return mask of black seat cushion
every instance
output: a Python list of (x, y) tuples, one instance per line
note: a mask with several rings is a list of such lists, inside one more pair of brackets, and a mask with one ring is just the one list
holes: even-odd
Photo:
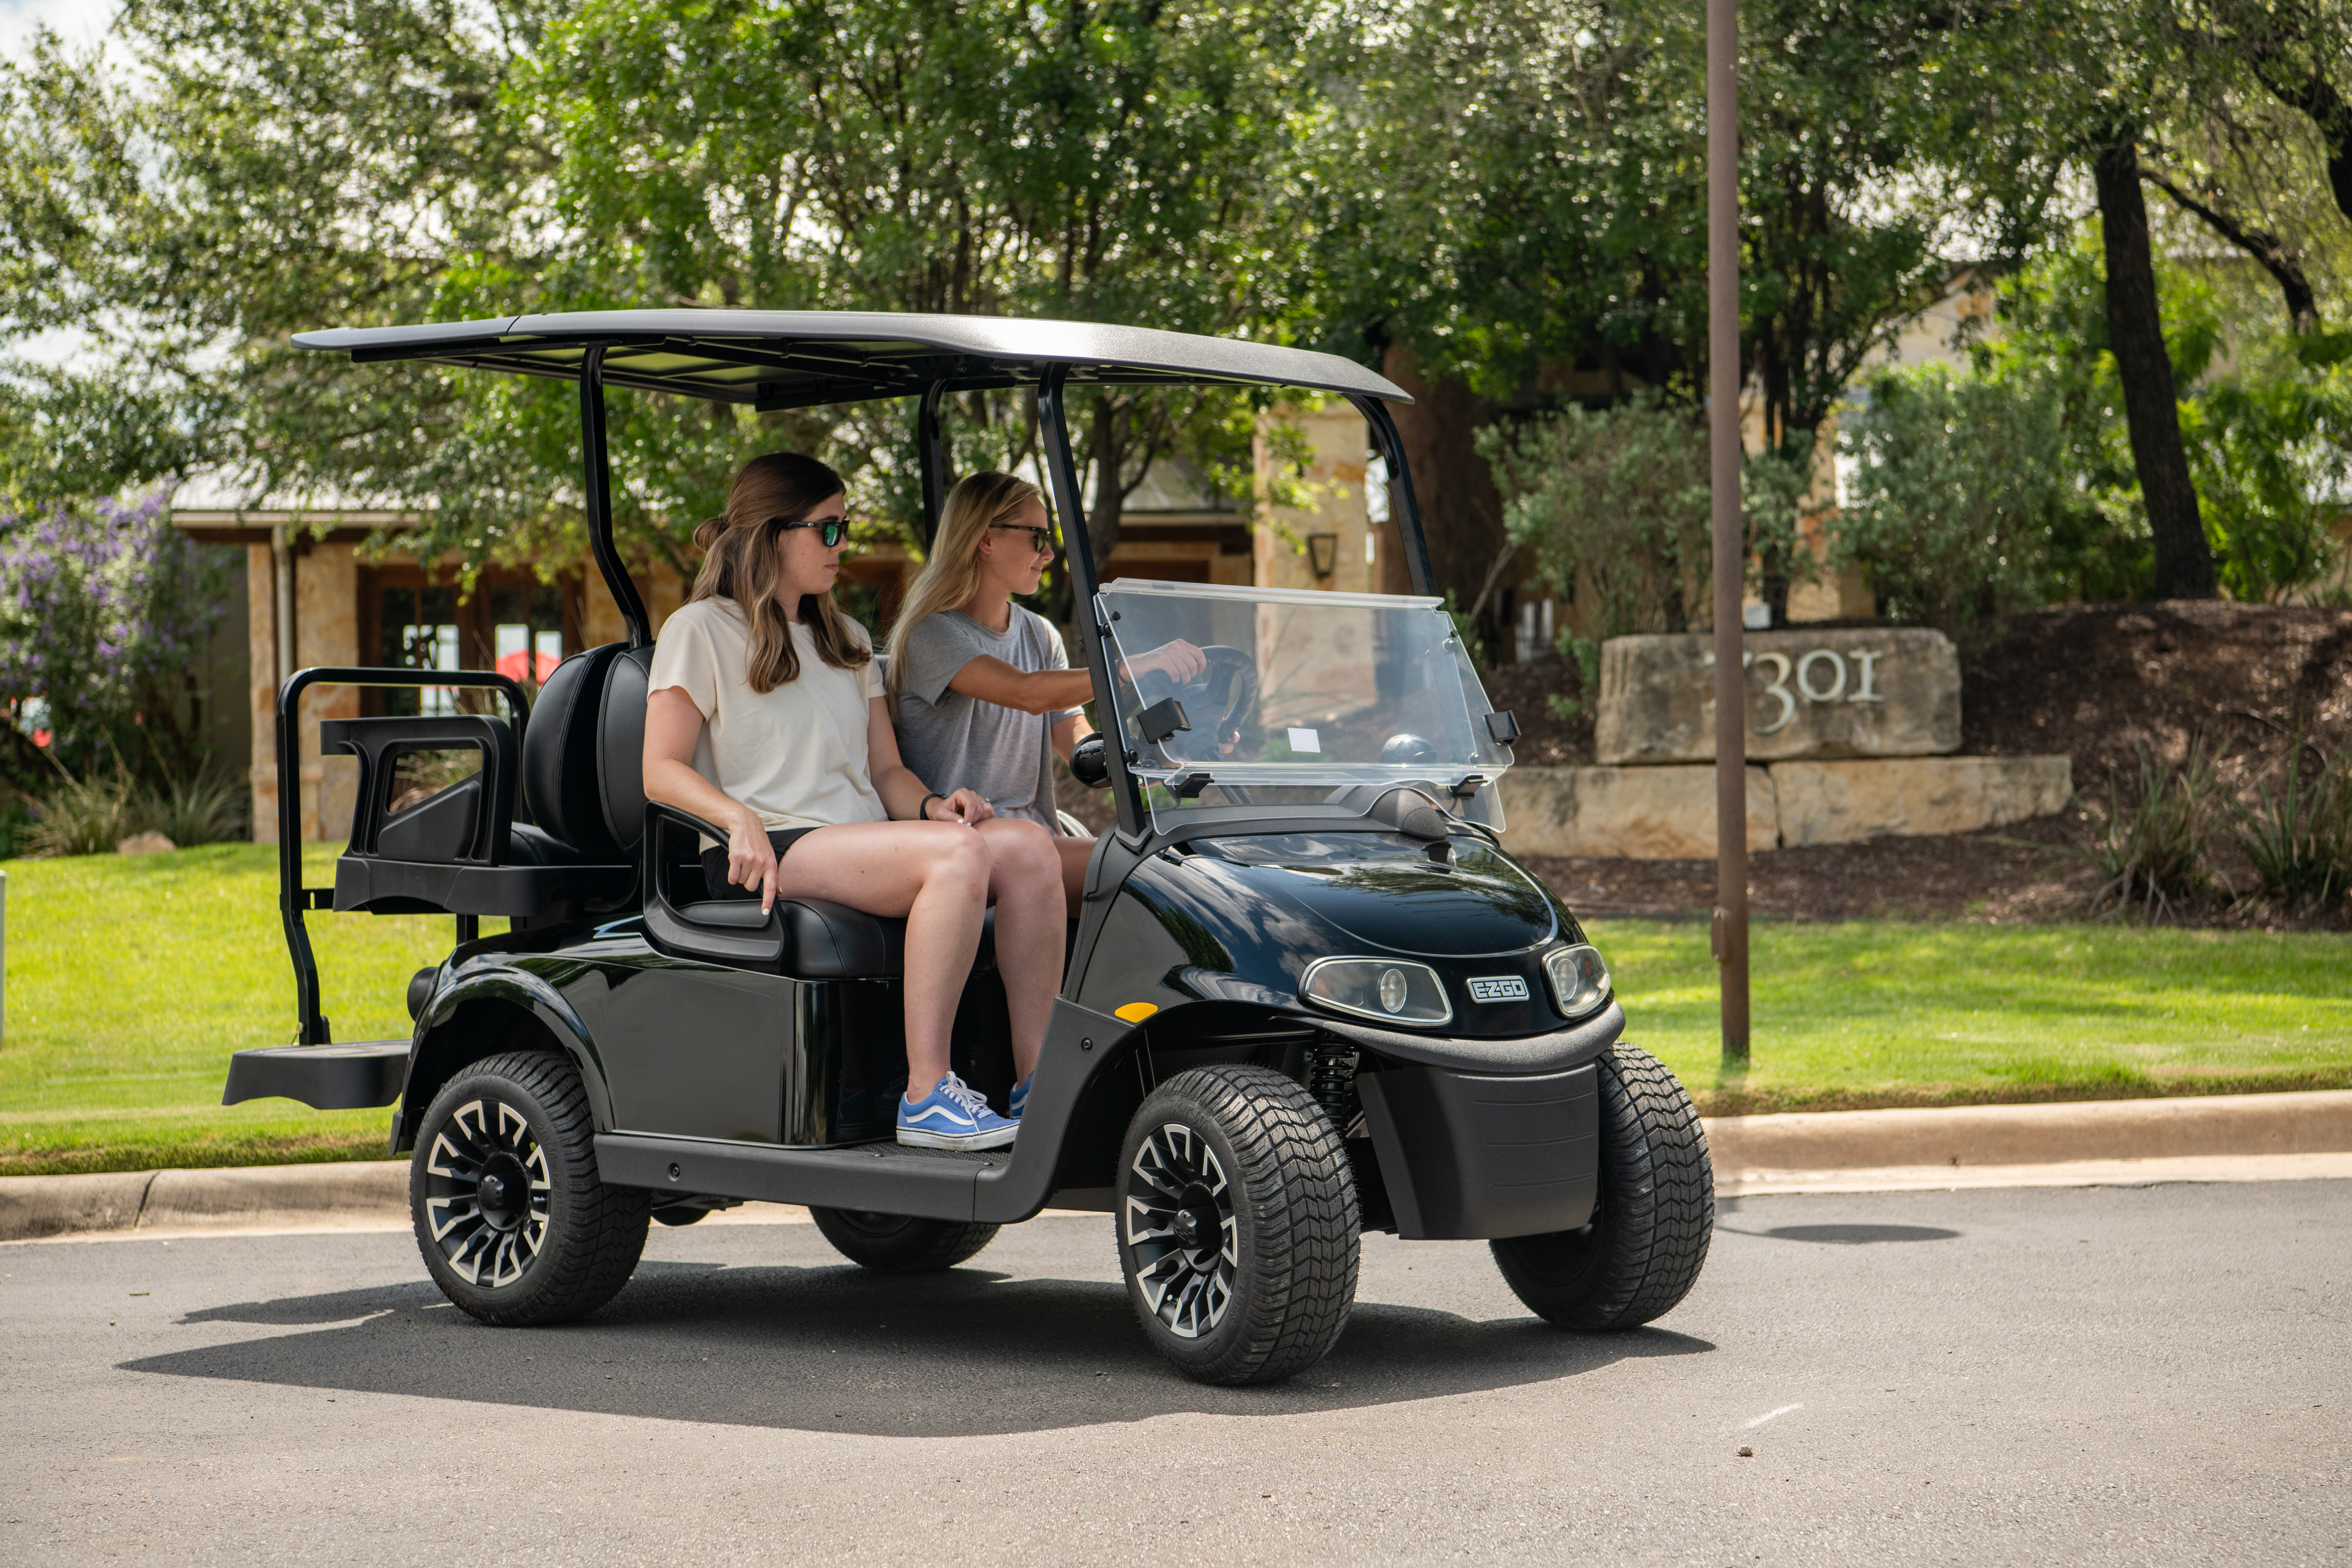
[[(803, 898), (780, 900), (774, 907), (782, 932), (782, 952), (778, 966), (782, 973), (803, 979), (891, 978), (904, 972), (906, 921), (876, 916), (828, 900)], [(731, 936), (752, 932), (772, 932), (775, 928), (761, 918), (756, 899), (730, 888), (730, 897), (683, 905), (673, 911), (685, 924)], [(973, 967), (979, 971), (993, 969), (993, 909), (985, 919)]]
[(535, 826), (519, 824), (511, 826), (504, 863), (510, 866), (559, 867), (584, 864), (583, 857), (571, 847)]

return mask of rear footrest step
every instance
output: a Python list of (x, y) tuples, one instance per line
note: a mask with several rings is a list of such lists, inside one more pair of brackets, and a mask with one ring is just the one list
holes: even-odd
[(404, 1087), (411, 1041), (391, 1040), (248, 1048), (235, 1053), (221, 1103), (226, 1105), (263, 1098), (288, 1098), (321, 1110), (384, 1107), (397, 1102)]

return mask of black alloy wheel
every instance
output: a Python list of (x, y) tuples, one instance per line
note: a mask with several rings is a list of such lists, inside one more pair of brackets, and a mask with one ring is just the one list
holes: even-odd
[(1233, 1300), (1238, 1252), (1232, 1184), (1215, 1153), (1192, 1127), (1179, 1121), (1147, 1130), (1130, 1164), (1135, 1176), (1125, 1208), (1125, 1237), (1143, 1308), (1175, 1337), (1192, 1340), (1219, 1327)]
[(810, 1214), (819, 1231), (846, 1259), (877, 1272), (907, 1274), (938, 1272), (961, 1265), (983, 1249), (1000, 1231), (997, 1225), (929, 1219), (853, 1210), (811, 1206)]
[(1135, 1115), (1123, 1144), (1116, 1191), (1117, 1243), (1131, 1304), (1153, 1346), (1186, 1374), (1208, 1383), (1235, 1385), (1269, 1383), (1293, 1375), (1324, 1357), (1343, 1331), (1354, 1297), (1360, 1252), (1360, 1219), (1355, 1186), (1340, 1137), (1324, 1110), (1300, 1084), (1267, 1068), (1223, 1065), (1181, 1073), (1153, 1091)]
[(1574, 1230), (1492, 1241), (1489, 1247), (1508, 1285), (1528, 1309), (1559, 1327), (1591, 1331), (1624, 1331), (1652, 1321), (1677, 1306), (1697, 1281), (1708, 1251), (1715, 1213), (1711, 1161), (1696, 1110), (1673, 1072), (1640, 1048), (1622, 1041), (1600, 1059), (1601, 1140), (1599, 1192), (1590, 1223)]
[(413, 1220), (421, 1252), (436, 1283), (455, 1304), (483, 1321), (508, 1327), (544, 1324), (583, 1316), (610, 1300), (632, 1274), (646, 1237), (651, 1195), (639, 1189), (606, 1186), (597, 1176), (585, 1090), (571, 1060), (554, 1053), (506, 1053), (465, 1068), (436, 1095), (420, 1125), (409, 1181)]

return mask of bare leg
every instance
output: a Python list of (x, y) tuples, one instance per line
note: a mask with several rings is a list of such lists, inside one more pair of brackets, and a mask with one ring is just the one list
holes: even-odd
[(1025, 819), (996, 818), (978, 825), (977, 834), (988, 847), (990, 857), (990, 894), (996, 910), (994, 942), (997, 964), (1006, 994), (1017, 1082), (1031, 1075), (1039, 1055), (1053, 1002), (1061, 988), (1065, 956), (1065, 903), (1059, 889), (1060, 870), (1047, 829)]
[(1067, 919), (1076, 919), (1082, 915), (1085, 874), (1098, 838), (1055, 836), (1051, 841), (1059, 858), (1063, 888), (1065, 891)]
[[(872, 914), (907, 919), (904, 998), (909, 1100), (922, 1100), (950, 1068), (952, 1020), (979, 942), (991, 882), (990, 847), (973, 828), (957, 824), (896, 822), (835, 825), (803, 837), (791, 847), (779, 868), (779, 892), (830, 900)], [(1000, 913), (1000, 953), (1004, 940)]]

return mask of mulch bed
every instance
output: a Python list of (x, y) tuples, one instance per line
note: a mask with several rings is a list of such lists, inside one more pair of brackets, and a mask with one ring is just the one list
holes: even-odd
[[(2152, 605), (2052, 606), (2016, 617), (2000, 639), (1963, 656), (1963, 753), (1979, 755), (2069, 754), (2078, 794), (2099, 809), (2109, 804), (2111, 773), (2129, 789), (2144, 743), (2163, 762), (2178, 763), (2197, 739), (2219, 760), (2222, 783), (2239, 790), (2274, 773), (2297, 732), (2340, 757), (2352, 749), (2352, 611), (2169, 601)], [(2021, 922), (2085, 919), (2100, 878), (2072, 848), (2085, 837), (2079, 812), (1958, 837), (1883, 838), (1860, 845), (1769, 850), (1751, 855), (1750, 908), (1768, 918), (1822, 919), (1872, 917)], [(1715, 905), (1715, 862), (1543, 858), (1531, 862), (1580, 912), (1703, 917)], [(1559, 720), (1546, 700), (1554, 690), (1579, 696), (1580, 672), (1572, 662), (1553, 658), (1497, 671), (1488, 679), (1496, 706), (1515, 708), (1523, 728), (1520, 762), (1580, 766), (1592, 762), (1590, 713)], [(2244, 929), (2352, 930), (2352, 911), (2284, 911), (2261, 898), (2252, 867), (2231, 845), (2216, 853), (2218, 885), (2170, 911), (2169, 923)]]

